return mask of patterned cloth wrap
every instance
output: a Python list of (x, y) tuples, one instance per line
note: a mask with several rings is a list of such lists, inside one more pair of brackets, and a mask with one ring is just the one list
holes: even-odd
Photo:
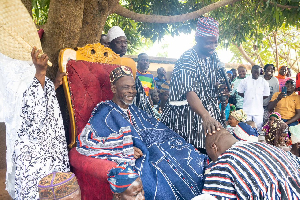
[[(262, 130), (267, 134), (269, 134), (270, 128), (269, 121), (263, 126)], [(270, 114), (269, 117), (270, 120), (270, 117), (274, 117), (280, 120), (281, 120), (281, 116), (278, 112), (274, 112)]]
[(259, 133), (249, 125), (243, 122), (241, 122), (235, 127), (234, 128), (232, 134), (235, 138), (239, 140), (253, 142), (257, 142), (258, 140)]
[[(158, 200), (173, 199), (190, 199), (200, 194), (203, 186), (203, 174), (208, 162), (208, 156), (200, 153), (191, 145), (176, 133), (168, 128), (162, 123), (138, 108), (134, 105), (129, 105), (130, 119), (127, 112), (122, 110), (118, 105), (111, 101), (106, 101), (98, 104), (93, 113), (88, 123), (81, 133), (77, 136), (77, 151), (82, 154), (87, 156), (115, 161), (118, 162), (125, 159), (126, 160), (121, 162), (130, 162), (133, 156), (133, 164), (142, 181), (145, 194), (145, 199), (149, 200), (154, 199)], [(143, 156), (138, 159), (134, 159), (133, 155), (128, 155), (128, 148), (132, 148), (132, 144), (143, 152)]]
[(218, 29), (219, 23), (215, 19), (207, 17), (201, 17), (203, 18), (198, 18), (197, 26), (196, 31), (196, 36), (202, 37), (205, 36), (219, 36), (219, 27)]
[(234, 111), (229, 114), (237, 120), (237, 121), (241, 122), (245, 122), (247, 120), (247, 116), (245, 112), (241, 109), (240, 110)]
[(110, 187), (113, 193), (121, 193), (125, 191), (139, 176), (133, 167), (128, 164), (129, 163), (124, 162), (122, 163), (121, 163), (116, 167), (110, 170), (110, 171), (108, 174), (108, 182), (110, 183)]
[(39, 199), (45, 199), (43, 200), (50, 199), (60, 199), (69, 196), (75, 192), (80, 189), (75, 176), (72, 172), (53, 172), (40, 180), (38, 186), (39, 195)]
[(279, 119), (276, 119), (272, 124), (270, 127), (269, 133), (270, 134), (266, 135), (266, 142), (271, 145), (276, 146), (280, 146), (281, 144), (280, 137), (284, 134), (286, 135), (285, 142), (287, 146), (290, 141), (289, 142), (289, 137), (287, 133), (288, 133), (288, 125), (283, 121)]

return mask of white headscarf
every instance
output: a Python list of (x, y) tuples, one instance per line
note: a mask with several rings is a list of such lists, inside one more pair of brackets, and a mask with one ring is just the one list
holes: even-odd
[(118, 26), (115, 26), (111, 27), (108, 31), (107, 36), (108, 42), (110, 42), (115, 39), (122, 36), (126, 37), (126, 36), (123, 30)]

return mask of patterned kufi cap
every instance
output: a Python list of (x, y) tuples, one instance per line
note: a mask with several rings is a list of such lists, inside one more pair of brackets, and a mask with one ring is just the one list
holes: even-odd
[(38, 186), (39, 195), (39, 199), (44, 200), (49, 200), (60, 199), (69, 196), (75, 192), (79, 190), (79, 186), (77, 182), (77, 180), (75, 176), (72, 172), (53, 172), (40, 180)]
[(122, 162), (116, 167), (110, 170), (110, 171), (108, 174), (108, 182), (110, 183), (110, 187), (113, 193), (121, 193), (125, 191), (139, 176), (137, 172), (134, 170), (132, 166), (125, 162)]
[(126, 36), (123, 30), (118, 26), (114, 26), (112, 27), (108, 30), (107, 37), (108, 42), (110, 42), (115, 39), (122, 36), (126, 37)]
[(131, 70), (131, 69), (125, 66), (122, 66), (118, 67), (111, 71), (110, 76), (110, 82), (114, 84), (116, 81), (122, 77), (126, 76), (130, 76), (133, 77)]
[(229, 114), (237, 120), (237, 121), (241, 122), (245, 122), (247, 120), (247, 116), (245, 112), (241, 109), (240, 110), (234, 111)]
[(269, 117), (270, 119), (270, 117), (274, 117), (280, 120), (281, 120), (281, 116), (278, 112), (274, 112), (270, 114)]
[(219, 36), (219, 27), (218, 29), (219, 23), (215, 19), (207, 17), (201, 17), (203, 18), (198, 18), (196, 33), (196, 36), (201, 36), (199, 37), (208, 36)]

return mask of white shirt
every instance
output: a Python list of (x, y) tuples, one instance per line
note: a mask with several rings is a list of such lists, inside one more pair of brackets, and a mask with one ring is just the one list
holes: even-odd
[(251, 77), (253, 76), (249, 76), (242, 80), (239, 85), (237, 91), (239, 93), (244, 93), (244, 96), (243, 109), (247, 115), (263, 115), (264, 112), (263, 107), (263, 96), (269, 96), (270, 94), (270, 90), (268, 82), (261, 77), (257, 78), (256, 80)]

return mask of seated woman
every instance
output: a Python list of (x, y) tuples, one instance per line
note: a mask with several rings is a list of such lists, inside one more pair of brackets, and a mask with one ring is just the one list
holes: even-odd
[(114, 95), (112, 100), (99, 103), (94, 110), (87, 124), (77, 138), (77, 151), (82, 154), (87, 156), (114, 161), (118, 163), (127, 162), (134, 167), (139, 174), (143, 184), (146, 199), (191, 199), (202, 192), (203, 178), (204, 168), (208, 161), (207, 155), (199, 154), (192, 145), (186, 142), (183, 138), (150, 115), (136, 107), (133, 103), (136, 93), (135, 83), (131, 71), (126, 67), (122, 66), (113, 70), (110, 75), (111, 89)]
[(239, 140), (249, 141), (253, 142), (257, 142), (258, 140), (258, 136), (259, 136), (258, 132), (245, 122), (247, 118), (247, 116), (242, 109), (239, 110), (231, 112), (229, 116), (228, 123), (232, 128), (230, 128), (229, 126), (228, 131), (231, 132), (234, 137)]

